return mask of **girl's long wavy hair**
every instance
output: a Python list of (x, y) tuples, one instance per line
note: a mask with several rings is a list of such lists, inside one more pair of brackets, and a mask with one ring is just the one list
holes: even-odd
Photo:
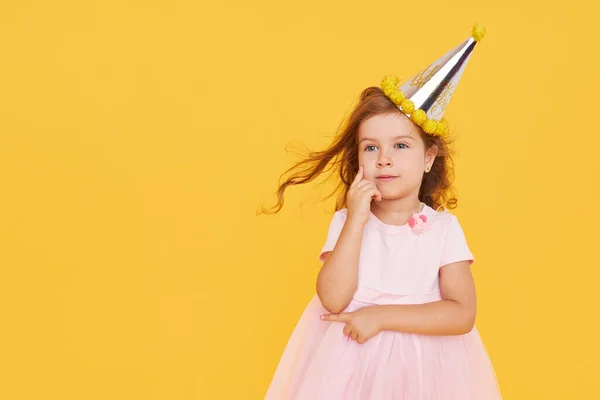
[[(331, 145), (327, 148), (320, 151), (310, 152), (308, 156), (288, 169), (281, 175), (277, 192), (277, 203), (271, 208), (261, 207), (263, 213), (271, 214), (279, 212), (284, 204), (284, 192), (290, 186), (308, 183), (314, 180), (322, 174), (329, 172), (331, 177), (336, 171), (339, 178), (333, 191), (322, 200), (326, 200), (338, 192), (336, 204), (336, 211), (346, 207), (347, 193), (358, 171), (358, 130), (361, 123), (372, 116), (394, 113), (402, 113), (392, 101), (388, 99), (379, 87), (367, 87), (361, 94), (350, 116), (341, 123)], [(454, 177), (454, 166), (450, 146), (454, 140), (447, 135), (442, 139), (437, 136), (427, 134), (419, 128), (419, 132), (425, 144), (426, 150), (435, 145), (438, 149), (437, 155), (431, 169), (428, 173), (424, 173), (418, 196), (420, 201), (437, 210), (441, 206), (450, 209), (456, 208), (457, 202), (452, 185)]]

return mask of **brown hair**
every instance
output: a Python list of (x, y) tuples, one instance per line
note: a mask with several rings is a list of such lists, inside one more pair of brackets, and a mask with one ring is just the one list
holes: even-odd
[[(331, 198), (337, 191), (342, 193), (337, 197), (336, 211), (346, 207), (346, 199), (348, 190), (358, 171), (358, 129), (361, 122), (376, 115), (395, 113), (402, 113), (394, 103), (377, 87), (368, 87), (361, 94), (358, 101), (349, 118), (343, 121), (331, 145), (324, 150), (312, 152), (303, 160), (293, 165), (281, 175), (279, 187), (277, 191), (278, 201), (271, 209), (261, 208), (264, 213), (277, 213), (284, 205), (284, 192), (287, 187), (311, 182), (324, 172), (339, 171), (339, 179), (337, 186), (325, 199)], [(418, 128), (427, 150), (435, 144), (438, 148), (438, 153), (430, 171), (424, 174), (418, 196), (420, 201), (435, 209), (443, 205), (450, 210), (456, 208), (457, 200), (453, 194), (452, 185), (454, 166), (449, 145), (454, 141), (447, 136), (443, 139), (437, 136), (427, 134)], [(291, 175), (282, 182), (287, 173)]]

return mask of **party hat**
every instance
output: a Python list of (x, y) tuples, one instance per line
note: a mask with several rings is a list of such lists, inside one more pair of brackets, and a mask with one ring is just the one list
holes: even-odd
[(399, 86), (400, 81), (398, 77), (387, 76), (382, 80), (381, 88), (385, 94), (402, 112), (408, 116), (427, 133), (442, 137), (448, 133), (448, 124), (443, 115), (469, 60), (474, 47), (485, 36), (485, 27), (475, 23), (469, 38)]

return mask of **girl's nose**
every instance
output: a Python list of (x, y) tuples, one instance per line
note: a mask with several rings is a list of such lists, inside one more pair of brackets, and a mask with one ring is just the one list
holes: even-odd
[(392, 165), (391, 160), (387, 159), (383, 159), (385, 160), (378, 160), (377, 165), (382, 168), (385, 167), (390, 167)]

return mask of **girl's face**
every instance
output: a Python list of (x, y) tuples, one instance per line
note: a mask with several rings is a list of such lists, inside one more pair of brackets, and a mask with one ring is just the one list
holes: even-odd
[(425, 151), (425, 145), (420, 135), (419, 128), (405, 115), (401, 113), (392, 113), (383, 115), (376, 115), (362, 122), (358, 130), (358, 155), (359, 163), (364, 169), (364, 179), (374, 182), (381, 193), (383, 198), (388, 200), (402, 198), (412, 194), (418, 194), (425, 169), (431, 166), (435, 158), (436, 149), (432, 149), (428, 152)]

